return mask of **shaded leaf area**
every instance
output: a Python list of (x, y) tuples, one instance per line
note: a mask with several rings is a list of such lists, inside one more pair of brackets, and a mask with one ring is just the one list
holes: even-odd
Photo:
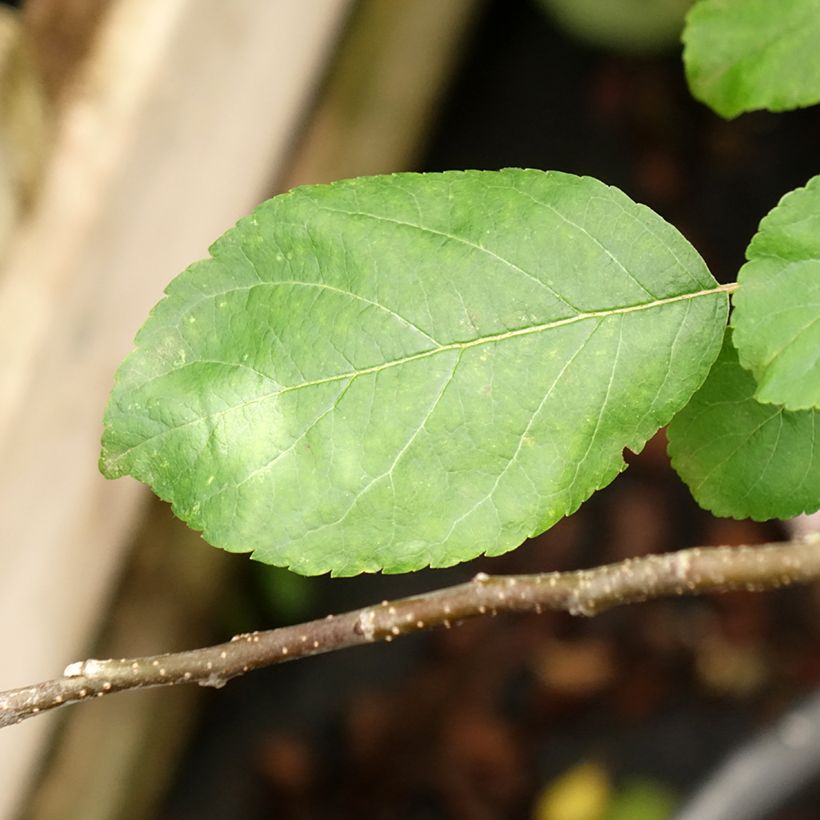
[(742, 286), (733, 299), (733, 342), (739, 353), (740, 364), (753, 372), (758, 385), (755, 396), (760, 402), (780, 404), (791, 410), (820, 408), (820, 176), (814, 176), (806, 186), (788, 194), (763, 220), (747, 251), (748, 262), (742, 268), (738, 278)]
[(756, 386), (753, 376), (741, 367), (727, 331), (722, 351), (705, 384), (669, 426), (669, 452), (674, 468), (686, 483), (699, 504), (716, 515), (761, 520), (776, 518), (785, 519), (820, 508), (820, 428), (817, 411), (789, 411), (781, 406), (761, 404), (754, 397)]
[(106, 417), (102, 467), (110, 478), (129, 473), (146, 482), (211, 543), (307, 574), (409, 571), (507, 551), (569, 513), (623, 469), (622, 448), (637, 450), (699, 387), (719, 348), (728, 302), (691, 245), (660, 217), (598, 181), (556, 173), (510, 170), (378, 177), (300, 189), (269, 201), (214, 245), (211, 258), (177, 277), (137, 338), (138, 349), (122, 366)]
[(782, 111), (820, 103), (820, 51), (816, 48), (820, 37), (820, 0), (700, 0), (688, 14), (683, 36), (686, 74), (693, 95), (724, 117), (732, 118), (746, 111), (761, 109)]

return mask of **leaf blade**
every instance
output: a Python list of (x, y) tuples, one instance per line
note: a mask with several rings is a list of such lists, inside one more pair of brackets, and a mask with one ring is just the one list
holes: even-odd
[(820, 408), (820, 176), (815, 176), (805, 186), (787, 194), (762, 221), (747, 250), (747, 263), (742, 267), (738, 277), (741, 287), (733, 298), (734, 308), (732, 317), (733, 339), (742, 365), (753, 373), (758, 384), (756, 399), (764, 403), (782, 404), (789, 410)]
[(673, 466), (701, 506), (718, 516), (759, 520), (784, 519), (815, 511), (820, 505), (820, 425), (815, 410), (789, 411), (782, 407), (758, 402), (754, 396), (756, 385), (752, 375), (740, 365), (728, 330), (722, 350), (706, 382), (668, 427), (669, 453)]
[(298, 190), (269, 202), (213, 246), (211, 259), (178, 276), (137, 338), (137, 350), (122, 366), (108, 411), (101, 464), (109, 477), (129, 473), (146, 482), (210, 542), (309, 574), (407, 570), (456, 563), (484, 551), (497, 555), (551, 525), (623, 469), (622, 447), (639, 448), (705, 378), (725, 325), (726, 299), (691, 246), (660, 218), (597, 181), (541, 172), (507, 171), (392, 176)]
[(820, 103), (820, 55), (815, 47), (820, 35), (820, 2), (816, 0), (781, 0), (777, 4), (764, 0), (699, 0), (688, 14), (683, 36), (686, 75), (693, 95), (725, 118), (731, 119), (744, 112), (761, 109), (783, 111)]

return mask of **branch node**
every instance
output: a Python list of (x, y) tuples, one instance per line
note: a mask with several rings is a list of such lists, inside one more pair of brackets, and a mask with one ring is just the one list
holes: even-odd
[(371, 642), (375, 639), (375, 610), (369, 607), (360, 613), (353, 627), (355, 632), (363, 637), (366, 641)]
[(76, 661), (66, 666), (63, 672), (64, 677), (79, 677), (83, 675), (84, 662), (80, 661)]

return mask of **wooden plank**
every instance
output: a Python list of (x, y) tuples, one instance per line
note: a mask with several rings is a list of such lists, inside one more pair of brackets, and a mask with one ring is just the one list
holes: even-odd
[(286, 189), (299, 184), (325, 182), (350, 177), (413, 169), (423, 148), (429, 130), (474, 19), (483, 0), (413, 0), (412, 4), (395, 0), (362, 0), (358, 5), (323, 96), (280, 187)]
[[(479, 4), (476, 0), (394, 2), (363, 0), (352, 14), (338, 52), (302, 134), (295, 141), (296, 150), (284, 176), (286, 186), (372, 172), (398, 170), (413, 166)], [(58, 743), (25, 815), (25, 820), (59, 820), (67, 816), (93, 820), (146, 820), (157, 815), (157, 803), (182, 741), (198, 690), (180, 689), (170, 692), (163, 690), (104, 700), (98, 705), (66, 712)], [(149, 518), (133, 559), (136, 567), (125, 579), (110, 618), (121, 627), (109, 630), (97, 653), (118, 656), (200, 643), (204, 639), (190, 626), (189, 600), (202, 597), (186, 592), (179, 596), (167, 593), (178, 582), (188, 589), (187, 551), (197, 566), (196, 584), (201, 585), (206, 572), (214, 589), (214, 577), (235, 564), (236, 558), (218, 553), (211, 561), (198, 550), (179, 522), (155, 522)], [(174, 549), (185, 551), (154, 584), (146, 584), (139, 567), (157, 560), (157, 541), (183, 537)], [(133, 615), (145, 606), (144, 596), (150, 596), (149, 609), (160, 595), (162, 615)], [(135, 764), (139, 761), (154, 760), (154, 765)]]
[[(0, 689), (51, 675), (82, 653), (120, 562), (143, 492), (133, 481), (105, 482), (96, 471), (101, 416), (116, 364), (128, 350), (135, 331), (169, 279), (193, 259), (203, 256), (208, 243), (265, 195), (282, 162), (348, 6), (348, 0), (230, 0), (118, 0), (111, 5), (73, 98), (64, 108), (42, 194), (0, 280), (0, 482)], [(12, 817), (50, 723), (39, 719), (0, 733), (0, 818)]]
[(50, 109), (37, 62), (34, 58), (28, 33), (18, 12), (7, 6), (0, 6), (0, 263), (4, 260), (7, 247), (12, 243), (17, 228), (36, 195), (39, 185), (49, 142)]
[[(91, 708), (67, 711), (41, 782), (22, 814), (23, 820), (64, 820), (71, 817), (86, 820), (148, 820), (158, 815), (158, 805), (176, 769), (177, 759), (194, 721), (198, 704), (206, 691), (198, 687), (178, 687), (170, 690), (156, 689), (103, 700)], [(223, 639), (225, 635), (214, 635), (214, 609), (224, 611), (225, 602), (235, 588), (231, 582), (239, 565), (233, 556), (210, 547), (172, 515), (168, 507), (154, 498), (126, 567), (123, 582), (116, 592), (116, 602), (106, 618), (102, 636), (95, 642), (94, 655), (101, 657), (149, 654), (158, 649), (179, 650)]]
[(26, 28), (31, 38), (39, 72), (49, 98), (55, 101), (70, 93), (74, 78), (92, 52), (95, 38), (109, 7), (115, 0), (25, 0), (21, 13)]

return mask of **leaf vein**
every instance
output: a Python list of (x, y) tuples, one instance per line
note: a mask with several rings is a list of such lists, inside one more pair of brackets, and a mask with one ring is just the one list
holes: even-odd
[[(114, 468), (133, 451), (160, 437), (200, 422), (209, 417), (215, 417), (298, 390), (351, 378), (380, 372), (389, 368), (406, 364), (452, 350), (463, 350), (485, 344), (494, 344), (515, 338), (539, 333), (591, 319), (604, 319), (614, 316), (644, 311), (687, 300), (723, 294), (721, 285), (714, 288), (681, 294), (649, 302), (585, 313), (549, 322), (506, 331), (476, 338), (462, 342), (454, 342), (384, 362), (355, 371), (349, 371), (285, 386), (226, 408), (208, 416), (201, 416), (168, 428), (144, 439), (138, 444), (123, 450), (109, 462), (109, 467)], [(197, 362), (190, 362), (170, 372), (194, 366)], [(148, 379), (144, 384), (150, 383), (168, 373)]]
[(522, 275), (548, 292), (556, 299), (577, 314), (581, 312), (579, 308), (571, 303), (557, 291), (545, 282), (510, 260), (496, 253), (491, 249), (460, 236), (428, 226), (394, 218), (379, 215), (364, 211), (352, 211), (325, 206), (321, 206), (321, 210), (333, 213), (366, 218), (376, 221), (406, 227), (456, 242), (486, 255), (501, 263), (510, 269)]
[(648, 290), (598, 238), (582, 225), (570, 219), (551, 204), (538, 199), (528, 192), (517, 187), (513, 188), (520, 194), (526, 197), (536, 204), (548, 210), (555, 215), (565, 223), (575, 228), (588, 238), (603, 251), (606, 256), (639, 288), (650, 298), (657, 299), (657, 295)]

